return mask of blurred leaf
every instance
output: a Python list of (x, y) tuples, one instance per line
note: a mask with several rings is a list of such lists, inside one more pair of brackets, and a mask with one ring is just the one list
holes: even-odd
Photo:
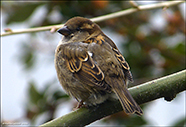
[(40, 93), (36, 88), (34, 83), (32, 82), (30, 82), (29, 85), (30, 86), (29, 89), (29, 95), (31, 103), (35, 104), (36, 106), (37, 104), (39, 101), (39, 100), (43, 98), (43, 95), (41, 94)]
[(20, 60), (24, 66), (25, 64), (25, 69), (31, 69), (36, 62), (36, 55), (34, 53), (34, 49), (28, 44), (22, 43), (20, 50), (22, 53), (20, 53), (19, 60), (20, 58), (19, 62)]
[(53, 83), (48, 83), (43, 86), (45, 86), (43, 90), (42, 89), (42, 93), (44, 96), (48, 96), (49, 93), (50, 95), (49, 91), (52, 84)]
[(25, 65), (26, 63), (26, 68), (30, 68), (33, 64), (34, 62), (33, 57), (33, 53), (31, 51), (27, 51), (24, 55), (23, 58)]
[(186, 125), (186, 120), (185, 116), (179, 120), (173, 125), (171, 126), (174, 127), (185, 127)]
[(61, 99), (66, 98), (68, 98), (68, 95), (67, 95), (63, 92), (57, 89), (57, 90), (54, 89), (52, 85), (54, 84), (54, 80), (50, 81), (48, 81), (47, 84), (43, 85), (46, 86), (40, 91), (36, 88), (34, 83), (32, 82), (30, 82), (30, 86), (28, 90), (29, 96), (30, 97), (27, 103), (26, 117), (31, 120), (32, 124), (35, 124), (36, 120), (40, 118), (44, 112), (44, 114), (48, 114), (44, 119), (43, 117), (43, 121), (46, 122), (50, 120), (54, 119), (54, 114), (57, 108), (58, 104), (62, 102)]
[(147, 124), (147, 123), (144, 118), (139, 116), (135, 116), (135, 117), (127, 119), (126, 122), (126, 127), (132, 127), (130, 126), (134, 127), (137, 127)]
[[(44, 96), (49, 102), (49, 103), (53, 102), (57, 102), (57, 100), (65, 98), (69, 98), (69, 96), (65, 93), (62, 91), (62, 88), (61, 90), (57, 89), (58, 90), (53, 90), (53, 88), (52, 88), (55, 83), (55, 82), (53, 79), (52, 81), (48, 81), (47, 84), (43, 85), (46, 87), (42, 90), (43, 92), (42, 93)], [(56, 85), (58, 85), (57, 83)]]
[(55, 91), (53, 95), (53, 99), (56, 100), (65, 98), (68, 99), (70, 97), (68, 95), (64, 93), (60, 90), (59, 91)]
[(36, 3), (31, 3), (33, 4), (29, 3), (25, 4), (26, 3), (22, 4), (20, 1), (20, 5), (13, 6), (12, 9), (13, 10), (11, 14), (10, 12), (7, 20), (7, 24), (9, 24), (15, 22), (22, 22), (31, 16), (35, 9), (40, 5), (42, 4), (38, 2)]
[(185, 55), (186, 51), (185, 48), (185, 44), (183, 43), (181, 43), (175, 47), (176, 52), (180, 53), (181, 54)]

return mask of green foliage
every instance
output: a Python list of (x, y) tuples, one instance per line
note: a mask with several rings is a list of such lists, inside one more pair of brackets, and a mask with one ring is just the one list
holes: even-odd
[(185, 127), (186, 125), (186, 118), (182, 118), (176, 122), (172, 127)]
[(186, 54), (185, 45), (185, 43), (179, 42), (181, 43), (177, 42), (180, 43), (178, 45), (174, 47), (175, 52), (176, 52), (183, 56)]
[(7, 13), (10, 15), (8, 15), (7, 24), (13, 23), (16, 22), (22, 22), (28, 19), (32, 14), (36, 8), (40, 5), (42, 4), (40, 3), (26, 3), (18, 2), (18, 3), (12, 6), (11, 9), (11, 13)]
[(31, 69), (32, 69), (32, 68), (36, 62), (36, 60), (37, 54), (36, 56), (33, 48), (32, 48), (30, 44), (28, 44), (22, 43), (21, 47), (20, 48), (21, 50), (20, 51), (22, 52), (19, 57), (19, 61), (24, 65), (26, 70)]
[(148, 123), (146, 121), (143, 117), (135, 116), (134, 117), (125, 119), (120, 119), (119, 123), (121, 124), (119, 125), (126, 125), (126, 127), (132, 127), (130, 126), (135, 127), (139, 127), (144, 125)]
[(43, 122), (43, 123), (53, 119), (54, 117), (54, 113), (56, 110), (58, 105), (64, 101), (65, 101), (70, 97), (66, 95), (66, 94), (59, 90), (56, 90), (52, 92), (51, 93), (54, 82), (53, 81), (48, 83), (47, 83), (44, 88), (45, 89), (39, 90), (40, 89), (36, 88), (36, 84), (34, 82), (30, 82), (28, 91), (29, 97), (27, 104), (26, 117), (31, 120), (32, 123), (34, 124), (37, 118), (39, 118), (43, 113), (47, 113), (48, 114)]
[(45, 96), (37, 90), (33, 82), (30, 82), (29, 85), (30, 85), (29, 92), (30, 102), (33, 104), (37, 104), (39, 101), (40, 100)]

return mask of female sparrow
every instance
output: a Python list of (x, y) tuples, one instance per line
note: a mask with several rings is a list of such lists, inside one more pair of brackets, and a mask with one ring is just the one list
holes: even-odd
[(103, 33), (98, 25), (90, 20), (86, 18), (80, 17), (74, 17), (67, 21), (64, 26), (57, 31), (63, 36), (56, 49), (55, 54), (55, 66), (57, 74), (59, 81), (65, 90), (69, 95), (74, 97), (79, 103), (79, 107), (83, 105), (83, 103), (89, 106), (99, 104), (110, 98), (113, 93), (115, 93), (119, 100), (124, 110), (128, 114), (137, 113), (135, 114), (142, 115), (143, 113), (141, 109), (130, 94), (127, 88), (128, 81), (133, 81), (129, 66), (112, 40)]

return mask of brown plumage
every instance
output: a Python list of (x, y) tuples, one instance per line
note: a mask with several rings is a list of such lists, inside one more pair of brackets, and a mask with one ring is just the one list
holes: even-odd
[(102, 103), (106, 100), (110, 98), (113, 93), (116, 94), (124, 110), (128, 114), (137, 113), (135, 114), (142, 115), (143, 113), (141, 109), (130, 94), (127, 88), (128, 81), (133, 81), (129, 66), (112, 40), (105, 35), (101, 30), (99, 26), (88, 19), (80, 17), (74, 17), (66, 22), (63, 28), (59, 29), (58, 32), (63, 35), (64, 35), (58, 45), (55, 54), (55, 66), (57, 74), (59, 81), (68, 94), (74, 97), (80, 103), (80, 107), (84, 103), (88, 105), (96, 105)]

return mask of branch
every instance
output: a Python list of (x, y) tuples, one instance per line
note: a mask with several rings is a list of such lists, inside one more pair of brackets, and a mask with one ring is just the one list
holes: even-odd
[[(177, 73), (167, 76), (148, 82), (135, 87), (130, 88), (129, 90), (131, 94), (137, 102), (139, 104), (143, 104), (154, 100), (163, 97), (166, 99), (164, 100), (170, 101), (174, 98), (175, 98), (177, 94), (185, 90), (186, 90), (186, 70), (184, 70)], [(81, 108), (68, 114), (61, 117), (55, 119), (40, 126), (40, 127), (57, 126), (84, 126), (89, 124), (104, 117), (118, 112), (123, 110), (118, 100), (114, 100), (112, 101), (108, 101), (102, 104), (98, 107), (86, 108)]]
[[(178, 1), (171, 1), (159, 3), (154, 4), (144, 5), (139, 6), (133, 2), (132, 1), (130, 2), (132, 5), (134, 7), (126, 10), (124, 10), (113, 13), (102, 16), (101, 16), (94, 18), (90, 19), (94, 22), (99, 22), (114, 18), (126, 15), (131, 14), (138, 11), (147, 10), (158, 8), (167, 8), (171, 6), (177, 5), (186, 2), (182, 0)], [(21, 30), (14, 31), (8, 28), (5, 30), (6, 32), (1, 34), (0, 36), (4, 36), (17, 34), (28, 33), (43, 31), (46, 31), (51, 30), (49, 31), (54, 32), (58, 29), (60, 28), (65, 24), (59, 24), (61, 25), (56, 25), (46, 26), (42, 27), (32, 28)]]

